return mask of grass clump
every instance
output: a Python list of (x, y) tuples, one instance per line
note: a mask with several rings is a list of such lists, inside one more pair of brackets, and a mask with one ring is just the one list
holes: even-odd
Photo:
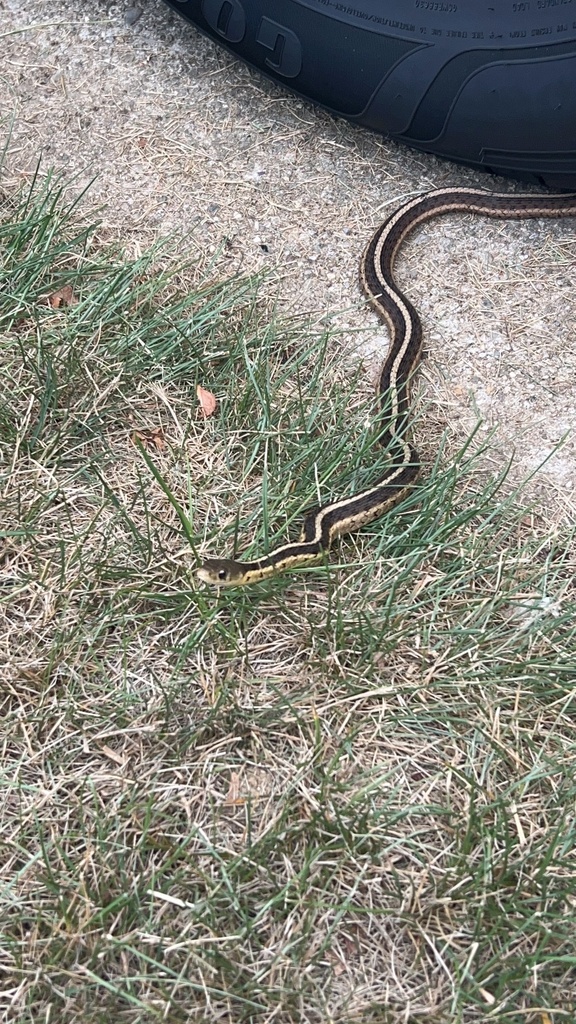
[[(132, 259), (102, 243), (96, 226), (84, 224), (61, 182), (41, 179), (5, 206), (0, 232), (1, 265), (0, 338), (0, 652), (2, 679), (2, 868), (0, 896), (4, 1014), (10, 1020), (300, 1022), (533, 1022), (569, 1020), (575, 1011), (575, 608), (573, 536), (547, 533), (521, 498), (487, 470), (486, 448), (475, 435), (451, 455), (414, 427), (428, 469), (423, 484), (397, 512), (345, 541), (323, 565), (239, 591), (210, 592), (193, 581), (198, 552), (255, 554), (296, 531), (304, 508), (366, 485), (384, 471), (386, 453), (373, 450), (364, 376), (334, 358), (339, 340), (272, 317), (256, 281), (225, 277), (220, 260), (165, 244)], [(195, 385), (209, 388), (220, 401), (214, 417), (196, 414)]]

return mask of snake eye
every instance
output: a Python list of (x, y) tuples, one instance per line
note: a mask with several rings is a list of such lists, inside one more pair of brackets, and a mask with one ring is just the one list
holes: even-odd
[(226, 569), (223, 568), (218, 571), (218, 578), (221, 580), (225, 580), (227, 577), (227, 573)]

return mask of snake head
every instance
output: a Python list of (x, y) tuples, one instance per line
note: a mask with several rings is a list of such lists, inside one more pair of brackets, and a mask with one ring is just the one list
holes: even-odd
[(242, 585), (244, 573), (244, 566), (234, 560), (228, 559), (206, 559), (196, 571), (197, 577), (202, 581), (211, 585), (219, 587)]

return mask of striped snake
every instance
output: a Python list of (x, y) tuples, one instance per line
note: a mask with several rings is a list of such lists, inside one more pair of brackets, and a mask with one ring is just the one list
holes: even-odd
[(228, 559), (206, 559), (196, 573), (202, 581), (218, 586), (239, 586), (259, 581), (275, 573), (314, 562), (329, 548), (336, 537), (356, 530), (396, 506), (413, 487), (420, 473), (419, 456), (408, 438), (410, 379), (420, 360), (422, 345), (422, 326), (416, 310), (396, 285), (393, 272), (396, 255), (405, 238), (413, 229), (434, 217), (449, 213), (474, 213), (501, 219), (549, 218), (576, 216), (576, 194), (527, 195), (490, 193), (479, 189), (447, 188), (429, 192), (406, 202), (379, 227), (366, 247), (360, 266), (360, 283), (372, 306), (391, 331), (391, 344), (380, 375), (378, 390), (380, 404), (378, 440), (390, 452), (390, 464), (384, 476), (372, 486), (349, 497), (328, 503), (306, 514), (299, 541), (282, 544), (263, 557), (245, 562)]

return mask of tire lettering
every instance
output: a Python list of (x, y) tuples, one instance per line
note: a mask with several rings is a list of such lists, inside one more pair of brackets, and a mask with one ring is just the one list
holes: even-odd
[(302, 47), (299, 39), (293, 31), (267, 17), (263, 17), (260, 23), (256, 40), (261, 45), (272, 52), (272, 56), (265, 58), (265, 64), (283, 77), (294, 78), (300, 73), (302, 66)]
[(229, 43), (237, 43), (243, 40), (246, 29), (246, 16), (240, 0), (202, 0), (201, 11), (203, 16), (210, 27)]

